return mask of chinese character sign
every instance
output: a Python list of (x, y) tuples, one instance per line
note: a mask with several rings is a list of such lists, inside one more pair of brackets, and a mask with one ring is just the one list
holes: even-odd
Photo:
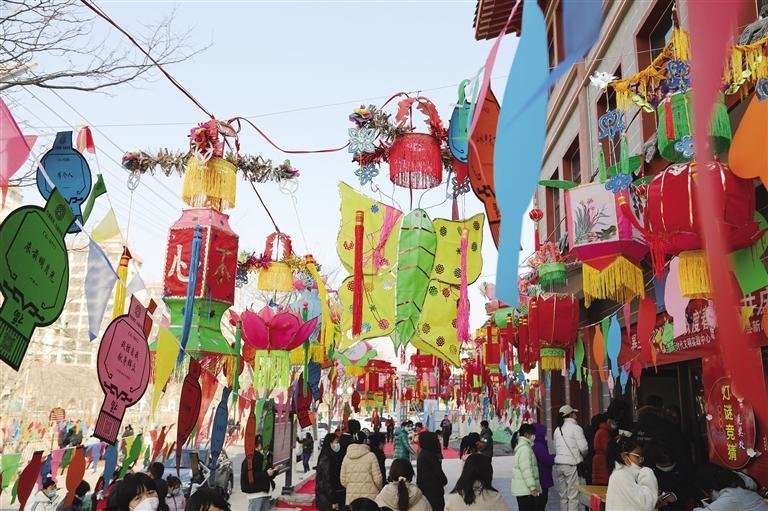
[(68, 261), (64, 238), (69, 227), (74, 222), (74, 216), (61, 194), (54, 190), (43, 209), (37, 206), (24, 206), (12, 212), (0, 226), (0, 290), (5, 298), (0, 311), (0, 359), (17, 371), (22, 361), (35, 328), (52, 324), (60, 315), (66, 299), (68, 287)]
[(120, 316), (110, 323), (102, 338), (98, 353), (97, 366), (99, 381), (105, 396), (94, 431), (94, 436), (111, 444), (116, 441), (125, 410), (137, 402), (143, 395), (148, 385), (150, 368), (149, 363), (149, 350), (147, 339), (152, 326), (151, 315), (155, 307), (154, 301), (150, 302), (149, 311), (136, 298), (132, 296), (128, 314)]
[(740, 469), (749, 463), (750, 459), (748, 451), (755, 448), (756, 432), (755, 419), (753, 411), (750, 405), (738, 399), (732, 392), (731, 381), (729, 377), (723, 377), (716, 380), (710, 389), (707, 397), (708, 433), (713, 453), (721, 464), (732, 469)]
[[(82, 225), (83, 221), (81, 206), (86, 200), (91, 190), (92, 178), (89, 166), (85, 158), (72, 145), (72, 131), (57, 132), (53, 147), (42, 157), (40, 170), (38, 169), (36, 180), (38, 189), (44, 199), (49, 199), (54, 186), (62, 194), (77, 219)], [(69, 228), (69, 232), (80, 232), (80, 227), (74, 222)]]

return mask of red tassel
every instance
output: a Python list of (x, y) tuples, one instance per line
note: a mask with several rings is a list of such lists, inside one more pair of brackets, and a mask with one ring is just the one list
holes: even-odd
[(672, 103), (671, 96), (668, 96), (664, 104), (665, 124), (665, 130), (666, 136), (668, 140), (675, 140), (676, 138), (675, 132), (674, 117), (672, 109)]
[(352, 335), (356, 336), (360, 334), (362, 329), (363, 300), (363, 247), (364, 227), (363, 223), (364, 217), (363, 211), (357, 211), (355, 219), (354, 263), (353, 285), (352, 322)]
[(454, 197), (452, 201), (452, 220), (454, 221), (458, 221), (459, 219), (459, 212), (457, 199)]

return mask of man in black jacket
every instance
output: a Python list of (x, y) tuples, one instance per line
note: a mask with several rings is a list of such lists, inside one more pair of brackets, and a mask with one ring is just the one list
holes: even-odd
[(450, 439), (452, 432), (452, 424), (448, 416), (446, 414), (440, 424), (440, 428), (442, 433), (443, 449), (447, 449), (449, 444)]
[(248, 497), (248, 511), (268, 511), (270, 508), (271, 492), (274, 487), (273, 479), (275, 472), (272, 467), (266, 468), (264, 462), (264, 456), (260, 451), (261, 445), (257, 445), (253, 457), (249, 460), (248, 455), (244, 460), (241, 467), (241, 491)]

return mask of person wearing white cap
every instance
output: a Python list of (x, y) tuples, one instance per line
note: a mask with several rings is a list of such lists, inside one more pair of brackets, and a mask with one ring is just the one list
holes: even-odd
[(583, 460), (588, 451), (588, 445), (582, 429), (575, 420), (577, 410), (566, 404), (559, 408), (557, 428), (553, 431), (553, 438), (555, 449), (555, 461), (554, 472), (556, 485), (560, 498), (560, 511), (577, 511), (579, 507), (577, 486), (581, 483), (577, 467)]

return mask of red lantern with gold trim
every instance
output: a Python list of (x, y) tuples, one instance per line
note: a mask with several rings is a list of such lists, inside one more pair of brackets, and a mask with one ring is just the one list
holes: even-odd
[(529, 336), (539, 348), (540, 370), (561, 370), (565, 367), (564, 363), (566, 352), (570, 350), (576, 339), (578, 331), (579, 313), (579, 303), (572, 295), (558, 294), (542, 294), (531, 299), (529, 305)]

